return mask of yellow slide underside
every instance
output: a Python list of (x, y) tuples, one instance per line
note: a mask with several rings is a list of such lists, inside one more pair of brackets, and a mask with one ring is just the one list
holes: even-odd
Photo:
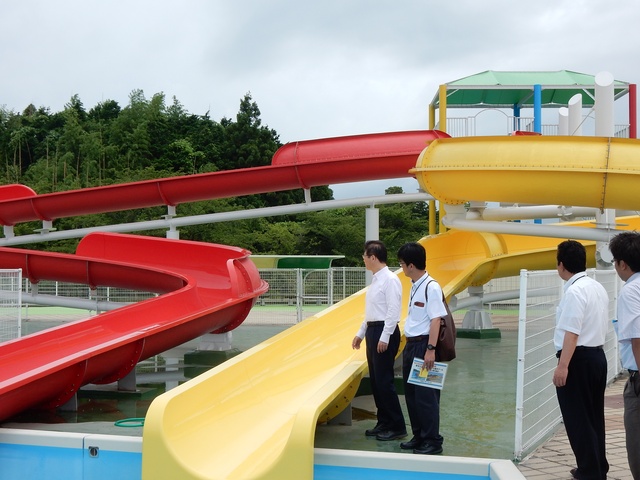
[[(155, 399), (146, 415), (143, 439), (143, 480), (234, 479), (311, 479), (313, 475), (313, 444), (316, 423), (336, 416), (352, 400), (366, 368), (364, 349), (352, 351), (351, 341), (363, 319), (364, 290)], [(435, 140), (420, 156), (415, 172), (420, 183), (442, 202), (454, 204), (477, 200), (635, 209), (640, 199), (633, 187), (640, 186), (639, 170), (632, 159), (640, 153), (639, 141), (601, 138), (537, 137), (479, 137)], [(427, 251), (429, 271), (443, 286), (448, 297), (471, 285), (482, 285), (492, 278), (518, 275), (521, 269), (555, 269), (555, 249), (560, 239), (457, 231), (420, 239)], [(640, 217), (619, 219), (626, 230), (640, 227)], [(409, 280), (400, 274), (404, 289), (404, 306), (408, 300)], [(566, 224), (568, 239), (572, 225), (593, 226), (591, 222)], [(594, 243), (584, 242), (591, 249)]]

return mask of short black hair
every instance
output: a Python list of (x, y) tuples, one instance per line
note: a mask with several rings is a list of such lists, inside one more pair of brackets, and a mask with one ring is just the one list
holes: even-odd
[(574, 240), (567, 240), (560, 243), (557, 248), (557, 262), (558, 264), (562, 263), (565, 269), (571, 273), (575, 274), (576, 273), (586, 271), (586, 249), (581, 243)]
[(626, 231), (618, 234), (611, 239), (609, 246), (611, 252), (614, 260), (623, 260), (633, 272), (640, 272), (640, 233), (633, 231)]
[(398, 258), (407, 265), (412, 264), (419, 270), (426, 270), (426, 252), (423, 246), (416, 242), (410, 242), (401, 246), (397, 254)]
[(364, 248), (365, 254), (369, 256), (373, 255), (381, 262), (386, 264), (387, 262), (388, 255), (386, 247), (382, 241), (376, 240), (371, 240), (366, 242)]

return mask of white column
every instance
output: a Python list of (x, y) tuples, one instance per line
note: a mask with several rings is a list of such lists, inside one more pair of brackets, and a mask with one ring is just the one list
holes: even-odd
[[(595, 136), (614, 137), (614, 80), (613, 75), (607, 72), (601, 72), (596, 75), (595, 80), (595, 101), (594, 105), (595, 115)], [(596, 242), (596, 262), (597, 268), (612, 268), (612, 263), (613, 259), (608, 246), (608, 242)], [(596, 212), (596, 224), (598, 228), (609, 229), (615, 229), (616, 220), (615, 217), (615, 210), (611, 209)]]
[(366, 227), (365, 236), (367, 241), (372, 240), (379, 240), (379, 210), (373, 206), (366, 209), (366, 215), (365, 219), (366, 223)]
[(569, 136), (569, 126), (568, 119), (569, 111), (567, 107), (562, 107), (558, 109), (558, 135), (563, 136)]
[(613, 75), (607, 72), (601, 72), (596, 75), (595, 80), (595, 101), (594, 105), (595, 115), (595, 136), (614, 137), (614, 80)]
[[(379, 210), (373, 205), (365, 210), (365, 237), (366, 241), (373, 240), (379, 240)], [(372, 273), (367, 269), (365, 279), (366, 277), (366, 285), (370, 284), (372, 280)]]
[(569, 111), (568, 119), (569, 135), (574, 136), (582, 136), (582, 94), (576, 94), (568, 101), (568, 113)]

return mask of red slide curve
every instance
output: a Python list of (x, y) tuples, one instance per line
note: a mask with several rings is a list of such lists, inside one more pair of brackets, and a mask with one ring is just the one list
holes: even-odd
[(223, 332), (236, 327), (247, 317), (256, 297), (267, 290), (267, 284), (260, 279), (257, 269), (249, 257), (250, 252), (239, 248), (193, 242), (124, 235), (96, 233), (82, 239), (75, 256), (15, 249), (0, 249), (0, 265), (4, 268), (21, 268), (30, 281), (54, 280), (92, 285), (104, 285), (155, 292), (157, 297), (86, 319), (0, 344), (0, 418), (5, 419), (23, 410), (34, 407), (51, 408), (65, 404), (82, 385), (90, 383), (111, 383), (126, 376), (138, 362), (208, 332)]
[[(229, 331), (241, 324), (256, 300), (269, 287), (261, 279), (248, 251), (240, 248), (194, 242), (129, 235), (94, 233), (81, 240), (74, 255), (0, 247), (0, 268), (21, 268), (24, 276), (36, 284), (44, 279), (98, 286), (112, 286), (158, 293), (157, 297), (93, 317), (0, 344), (0, 421), (29, 408), (53, 408), (64, 404), (86, 383), (112, 383), (128, 374), (138, 362), (206, 333)], [(8, 226), (37, 219), (51, 221), (58, 218), (196, 201), (348, 182), (407, 177), (419, 154), (430, 141), (448, 135), (437, 131), (414, 131), (364, 135), (290, 143), (278, 150), (269, 166), (154, 180), (41, 195), (22, 185), (0, 186), (0, 224)]]

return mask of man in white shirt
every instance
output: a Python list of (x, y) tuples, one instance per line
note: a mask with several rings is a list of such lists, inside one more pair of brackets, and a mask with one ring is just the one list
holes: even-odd
[(607, 361), (603, 348), (609, 322), (607, 292), (601, 284), (586, 275), (586, 251), (584, 246), (577, 241), (567, 240), (557, 246), (557, 268), (559, 276), (566, 281), (562, 298), (557, 309), (554, 342), (558, 364), (554, 372), (553, 381), (568, 438), (578, 466), (570, 471), (574, 479), (605, 480), (609, 467), (606, 457), (604, 403), (607, 374)]
[(362, 340), (366, 338), (366, 351), (371, 387), (377, 411), (377, 423), (375, 427), (365, 431), (365, 435), (384, 441), (399, 439), (407, 435), (405, 422), (394, 382), (394, 366), (400, 343), (400, 333), (398, 325), (400, 318), (402, 291), (401, 283), (397, 275), (391, 272), (387, 265), (387, 249), (381, 241), (366, 241), (363, 257), (366, 269), (373, 273), (372, 283), (367, 290), (365, 302), (365, 318), (352, 343), (352, 348), (359, 350)]
[(403, 352), (403, 373), (406, 401), (413, 437), (408, 441), (400, 444), (401, 448), (417, 454), (433, 455), (442, 453), (443, 437), (439, 433), (440, 415), (439, 407), (440, 397), (440, 390), (422, 386), (416, 386), (407, 382), (414, 358), (424, 359), (424, 368), (431, 370), (435, 363), (435, 349), (438, 341), (441, 319), (448, 314), (443, 299), (443, 293), (440, 285), (426, 272), (426, 251), (421, 244), (413, 242), (402, 245), (397, 254), (403, 272), (414, 283), (411, 290), (407, 317), (404, 330), (407, 343)]
[(618, 296), (617, 315), (617, 331), (622, 367), (628, 370), (629, 376), (623, 391), (625, 435), (628, 461), (634, 480), (640, 480), (640, 380), (638, 376), (638, 366), (640, 362), (640, 232), (621, 232), (611, 240), (609, 247), (613, 256), (615, 269), (619, 276), (625, 283)]

